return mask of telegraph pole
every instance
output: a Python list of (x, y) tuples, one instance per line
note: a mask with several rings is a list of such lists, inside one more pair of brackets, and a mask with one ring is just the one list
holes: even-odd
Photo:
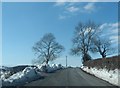
[(66, 69), (67, 67), (67, 55), (66, 57)]

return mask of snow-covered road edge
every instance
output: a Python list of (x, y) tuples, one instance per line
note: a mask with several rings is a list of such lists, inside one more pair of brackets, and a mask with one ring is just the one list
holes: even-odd
[(50, 65), (46, 64), (48, 65), (45, 64), (41, 64), (43, 65), (35, 65), (35, 67), (27, 66), (29, 67), (27, 67), (23, 70), (16, 73), (12, 75), (7, 78), (6, 77), (8, 74), (9, 76), (9, 71), (7, 72), (2, 72), (1, 70), (0, 77), (1, 75), (0, 80), (1, 82), (2, 80), (2, 86), (16, 86), (23, 85), (29, 82), (30, 82), (43, 78), (45, 76), (44, 73), (48, 73), (55, 72), (56, 71), (65, 68), (60, 64), (56, 64)]
[(120, 76), (120, 70), (117, 69), (113, 70), (108, 70), (104, 68), (105, 69), (97, 69), (96, 67), (92, 68), (88, 68), (87, 66), (81, 66), (81, 69), (88, 73), (89, 73), (95, 76), (108, 82), (114, 85), (119, 86), (120, 86), (119, 80)]

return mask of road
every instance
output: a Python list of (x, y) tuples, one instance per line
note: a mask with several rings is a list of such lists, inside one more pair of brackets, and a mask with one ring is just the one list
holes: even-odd
[[(113, 86), (107, 82), (100, 79), (89, 74), (88, 74), (80, 69), (81, 68), (68, 68), (66, 69), (57, 71), (54, 73), (49, 73), (48, 76), (43, 79), (38, 80), (27, 84), (25, 86)], [(106, 87), (108, 88), (110, 87)]]

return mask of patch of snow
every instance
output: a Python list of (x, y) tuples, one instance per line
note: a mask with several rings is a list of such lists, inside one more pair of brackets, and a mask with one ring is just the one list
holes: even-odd
[(14, 74), (8, 78), (3, 80), (2, 81), (3, 87), (4, 85), (7, 86), (16, 85), (20, 85), (26, 83), (37, 79), (41, 77), (40, 73), (36, 71), (36, 69), (32, 67), (26, 67), (24, 70), (15, 74)]
[(58, 70), (62, 69), (64, 67), (60, 64), (53, 64), (51, 65), (47, 64), (43, 64), (41, 65), (37, 65), (37, 66), (40, 70), (41, 71), (50, 73), (55, 71)]
[(11, 73), (10, 71), (4, 71), (6, 72), (2, 71), (0, 73), (0, 79), (4, 79), (3, 80), (9, 77), (10, 77)]
[(120, 73), (119, 75), (120, 71), (120, 70), (117, 69), (113, 70), (107, 70), (106, 68), (102, 69), (97, 69), (96, 67), (92, 68), (88, 68), (87, 66), (81, 66), (81, 70), (82, 69), (88, 73), (89, 73), (96, 76), (97, 77), (109, 82), (110, 83), (114, 85), (120, 86), (118, 82), (118, 80), (120, 76)]
[(2, 85), (5, 86), (9, 86), (24, 85), (26, 83), (36, 80), (43, 77), (44, 76), (43, 73), (44, 72), (50, 73), (55, 71), (58, 70), (62, 69), (64, 67), (60, 64), (56, 64), (48, 65), (49, 64), (45, 65), (47, 64), (43, 64), (41, 65), (37, 65), (34, 67), (27, 67), (22, 71), (16, 73), (7, 77), (7, 75), (11, 74), (8, 72), (1, 72), (0, 74), (1, 78), (0, 81), (2, 81)]
[(47, 72), (53, 72), (57, 70), (62, 69), (62, 68), (61, 64), (52, 64), (51, 66), (47, 66)]

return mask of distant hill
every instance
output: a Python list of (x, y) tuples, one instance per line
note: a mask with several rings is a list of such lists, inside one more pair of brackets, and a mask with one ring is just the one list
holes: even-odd
[(9, 71), (13, 69), (10, 67), (5, 66), (1, 66), (0, 69), (2, 71)]
[(0, 70), (3, 71), (9, 71), (13, 73), (15, 73), (23, 70), (27, 67), (36, 67), (32, 65), (17, 65), (19, 66), (10, 67), (4, 66), (0, 67)]

